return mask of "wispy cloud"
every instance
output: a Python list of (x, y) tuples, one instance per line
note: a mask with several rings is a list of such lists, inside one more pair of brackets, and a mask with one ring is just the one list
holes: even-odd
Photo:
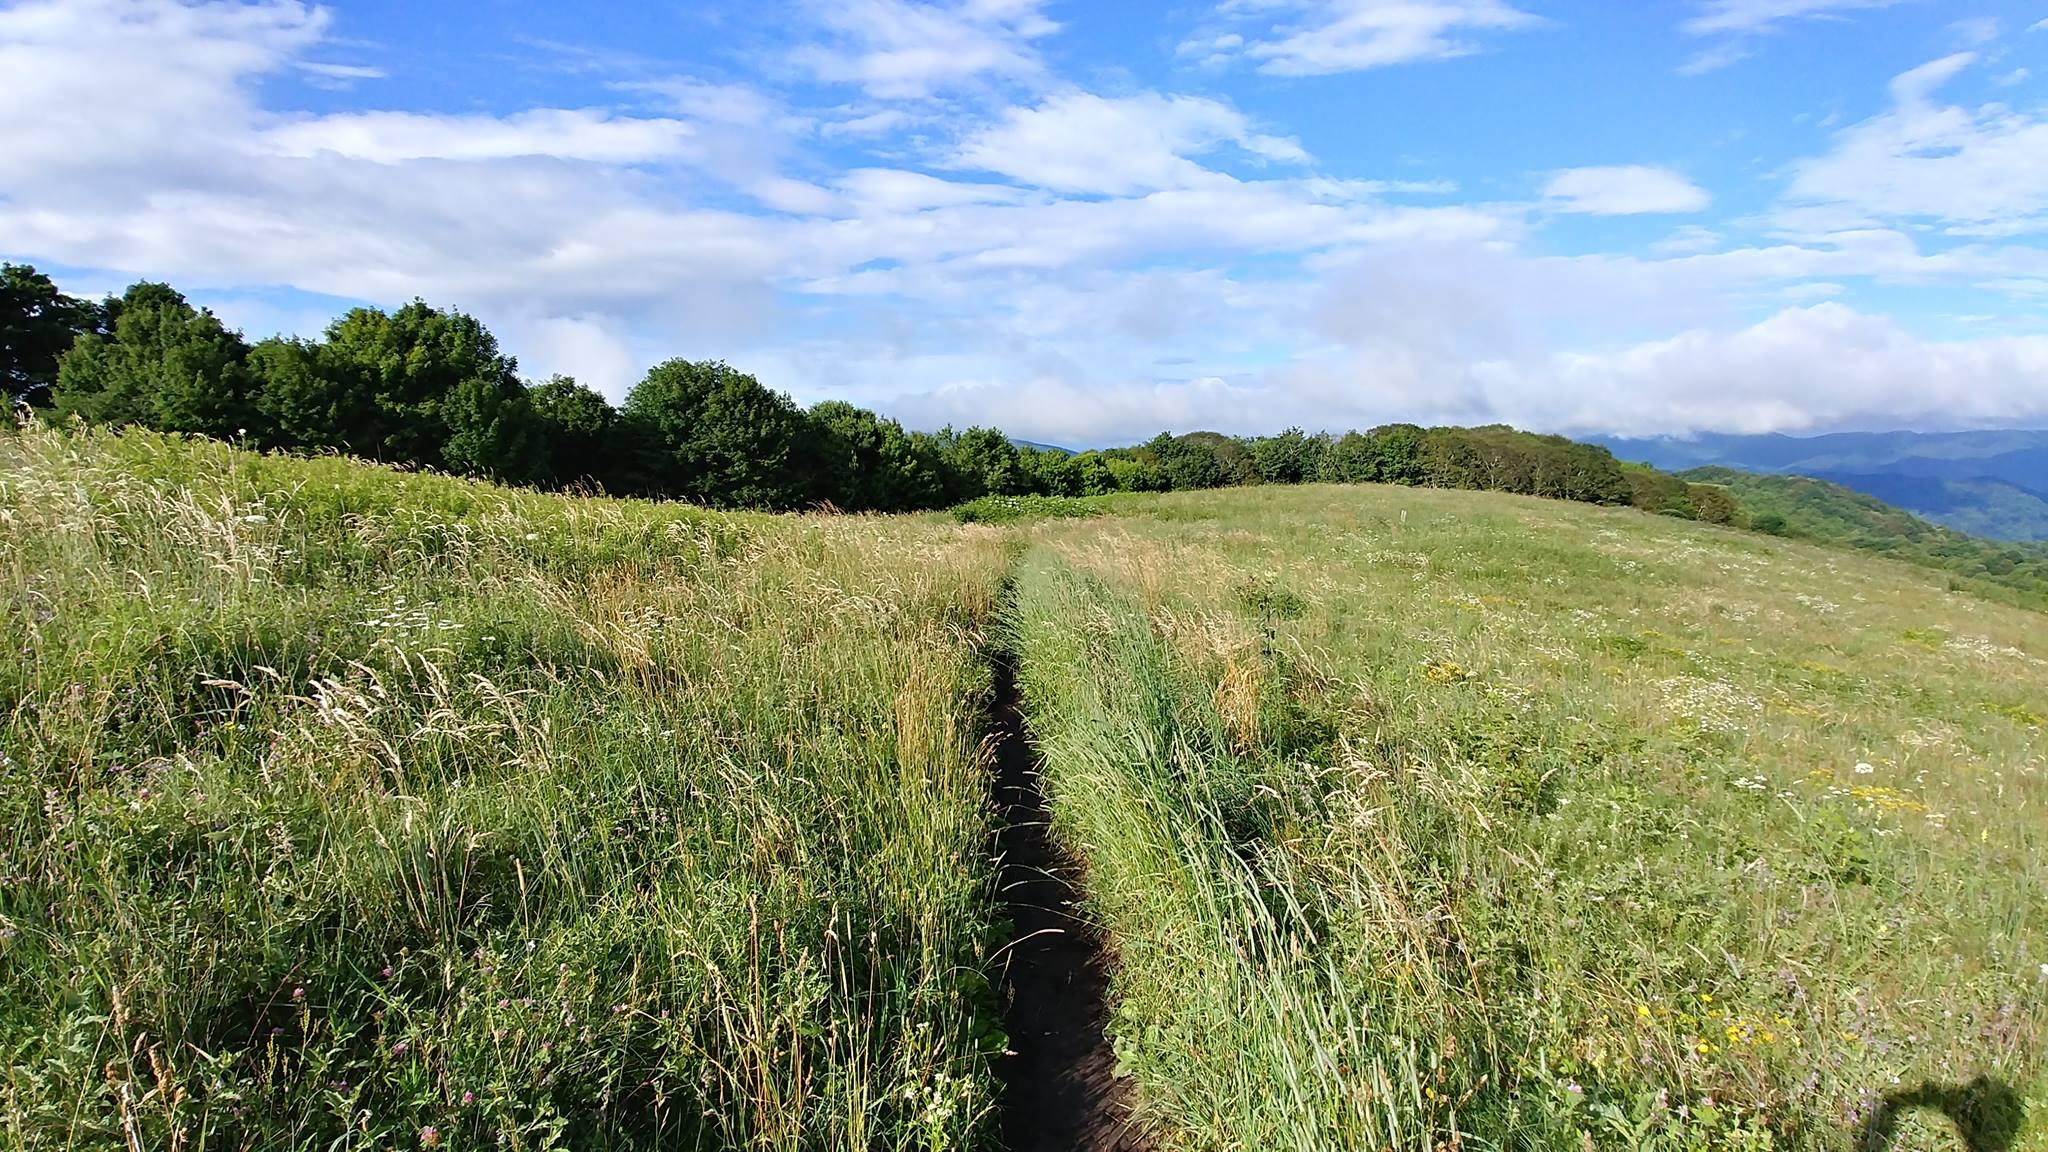
[(1696, 53), (1679, 70), (1684, 74), (1698, 74), (1723, 68), (1752, 55), (1755, 39), (1780, 31), (1786, 25), (1802, 20), (1841, 18), (1841, 14), (1852, 10), (1890, 7), (1899, 0), (1700, 0), (1697, 13), (1679, 26), (1693, 37), (1718, 37), (1718, 41)]
[(618, 117), (604, 111), (543, 109), (505, 117), (432, 115), (395, 112), (339, 114), (299, 121), (274, 128), (261, 137), (265, 144), (283, 156), (306, 157), (325, 155), (383, 163), (430, 159), (469, 161), (537, 157), (627, 165), (680, 155), (693, 133), (691, 126), (679, 120)]
[(1296, 141), (1256, 132), (1244, 115), (1229, 106), (1205, 98), (1148, 93), (1114, 100), (1080, 91), (1066, 91), (1032, 108), (1012, 108), (998, 123), (970, 138), (954, 159), (958, 166), (1000, 173), (1031, 185), (1062, 192), (1119, 195), (1195, 186), (1220, 177), (1191, 158), (1230, 144), (1256, 160), (1298, 165), (1310, 160)]
[(1238, 53), (1257, 61), (1260, 71), (1281, 75), (1306, 76), (1356, 71), (1416, 61), (1469, 55), (1481, 49), (1473, 34), (1523, 29), (1540, 23), (1540, 19), (1501, 0), (1228, 0), (1219, 10), (1224, 16), (1247, 18), (1262, 26), (1245, 37), (1232, 32), (1205, 42), (1184, 43), (1183, 49), (1216, 61)]
[(297, 61), (294, 65), (299, 71), (328, 80), (345, 83), (358, 80), (381, 79), (388, 75), (382, 68), (317, 61)]
[(982, 78), (1023, 79), (1038, 75), (1043, 67), (1032, 43), (1059, 28), (1042, 10), (1046, 0), (952, 0), (948, 3), (919, 0), (814, 0), (810, 9), (829, 37), (826, 43), (800, 45), (791, 58), (826, 82), (859, 84), (870, 96), (883, 99), (921, 98), (953, 86)]
[(1611, 166), (1567, 169), (1553, 175), (1542, 190), (1548, 205), (1557, 211), (1599, 215), (1671, 214), (1697, 212), (1708, 207), (1711, 197), (1681, 174), (1669, 169), (1646, 166)]
[(1793, 220), (1833, 217), (1834, 228), (1865, 227), (1879, 223), (1930, 222), (1958, 235), (2009, 236), (2048, 231), (2048, 115), (1994, 104), (1975, 109), (1939, 102), (1936, 95), (1945, 84), (1979, 61), (1975, 53), (1956, 53), (1905, 72), (1891, 80), (1892, 108), (1838, 132), (1828, 152), (1796, 165), (1785, 197), (1787, 211), (1780, 216)]

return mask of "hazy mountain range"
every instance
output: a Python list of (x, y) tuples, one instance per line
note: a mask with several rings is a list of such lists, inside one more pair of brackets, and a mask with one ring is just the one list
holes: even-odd
[(1809, 437), (1707, 434), (1691, 438), (1594, 438), (1625, 460), (1642, 461), (1673, 472), (1714, 464), (1754, 472), (1804, 475), (1832, 481), (1961, 532), (1998, 539), (2048, 541), (2048, 430), (2003, 430), (1953, 433), (1843, 433)]

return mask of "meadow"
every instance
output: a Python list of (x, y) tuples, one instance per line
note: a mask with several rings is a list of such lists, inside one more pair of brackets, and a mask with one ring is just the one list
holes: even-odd
[(2048, 699), (2048, 630), (2039, 614), (1949, 593), (1938, 574), (1737, 531), (1516, 497), (1325, 486), (1119, 502), (1105, 521), (1039, 525), (1021, 565), (1012, 627), (1057, 828), (1088, 866), (1087, 899), (1115, 945), (1113, 1041), (1151, 1117), (1176, 1148), (1835, 1148), (1895, 1121), (1901, 1147), (1959, 1147), (1954, 1111), (1975, 1148), (2040, 1147), (2048, 1009), (2048, 786), (2041, 712)]
[(329, 460), (288, 461), (154, 435), (28, 431), (0, 438), (0, 562), (8, 589), (0, 704), (0, 1143), (16, 1148), (955, 1148), (972, 1143), (992, 1108), (991, 865), (978, 717), (988, 674), (979, 653), (1004, 565), (993, 540), (939, 523), (703, 513), (683, 506), (552, 497)]
[(1951, 590), (1940, 572), (1621, 508), (1412, 487), (1305, 485), (988, 506), (962, 517), (723, 514), (667, 503), (542, 494), (328, 458), (265, 456), (175, 436), (29, 427), (0, 437), (0, 561), (8, 586), (0, 696), (0, 1141), (8, 1148), (980, 1148), (998, 1144), (1006, 947), (989, 745), (993, 659), (1014, 667), (1054, 826), (1107, 948), (1111, 1039), (1146, 1139), (1157, 1149), (1837, 1149), (1891, 1126), (1901, 1148), (2048, 1149), (2047, 616)]

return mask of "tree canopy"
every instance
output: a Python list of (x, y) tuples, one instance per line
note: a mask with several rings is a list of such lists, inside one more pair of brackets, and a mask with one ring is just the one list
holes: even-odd
[(26, 265), (0, 262), (0, 378), (12, 403), (41, 407), (50, 404), (60, 360), (79, 335), (97, 330), (102, 312), (96, 305), (63, 294), (47, 276)]
[(349, 310), (314, 340), (273, 337), (252, 345), (167, 285), (144, 281), (99, 304), (71, 299), (32, 267), (0, 265), (0, 367), (17, 402), (53, 403), (57, 417), (237, 439), (267, 450), (344, 452), (401, 465), (439, 469), (524, 484), (600, 488), (615, 494), (678, 498), (717, 506), (774, 509), (828, 506), (850, 511), (902, 511), (946, 506), (984, 496), (1080, 496), (1267, 483), (1383, 483), (1471, 488), (1608, 504), (1725, 523), (1741, 521), (1743, 511), (1725, 491), (1619, 462), (1604, 448), (1498, 426), (1463, 428), (1393, 424), (1335, 435), (1292, 427), (1270, 436), (1239, 437), (1213, 431), (1162, 433), (1141, 444), (1075, 453), (1017, 442), (992, 426), (919, 432), (840, 399), (808, 408), (722, 361), (675, 358), (655, 365), (616, 408), (599, 392), (563, 375), (530, 385), (481, 320), (415, 300), (393, 311), (367, 307)]

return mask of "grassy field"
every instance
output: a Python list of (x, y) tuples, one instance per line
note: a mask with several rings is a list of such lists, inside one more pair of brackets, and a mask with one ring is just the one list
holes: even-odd
[(26, 1148), (955, 1148), (976, 1140), (993, 1105), (989, 817), (978, 740), (987, 672), (979, 649), (1005, 563), (993, 538), (937, 521), (721, 516), (661, 505), (540, 496), (329, 461), (286, 461), (157, 439), (34, 432), (0, 437), (0, 565), (7, 586), (0, 702), (0, 1142)]
[(1003, 942), (986, 737), (991, 648), (1010, 648), (1059, 837), (1082, 864), (1088, 909), (1114, 947), (1112, 1039), (1160, 1149), (1841, 1149), (1895, 1111), (1901, 1148), (1963, 1148), (1934, 1103), (1960, 1115), (1984, 1152), (2048, 1149), (2048, 616), (1950, 591), (1941, 572), (1625, 510), (1463, 492), (1319, 485), (981, 508), (972, 518), (718, 515), (677, 505), (540, 495), (332, 460), (289, 460), (149, 436), (26, 431), (0, 436), (0, 564), (7, 582), (0, 712), (0, 1147), (942, 1149), (994, 1146)]
[[(1089, 900), (1117, 946), (1115, 1042), (1155, 1122), (1182, 1148), (1518, 1147), (1842, 1148), (1884, 1103), (1948, 1102), (1990, 1143), (2045, 1104), (2041, 1042), (2048, 1034), (2047, 624), (2040, 615), (1945, 592), (1941, 575), (1734, 531), (1533, 500), (1402, 489), (1313, 487), (1129, 501), (1117, 520), (1041, 525), (1021, 570), (1013, 627), (1058, 829), (1087, 863)], [(1937, 1110), (1900, 1119), (1902, 1147), (1960, 1147)], [(2038, 1115), (2018, 1146), (2045, 1147)]]

